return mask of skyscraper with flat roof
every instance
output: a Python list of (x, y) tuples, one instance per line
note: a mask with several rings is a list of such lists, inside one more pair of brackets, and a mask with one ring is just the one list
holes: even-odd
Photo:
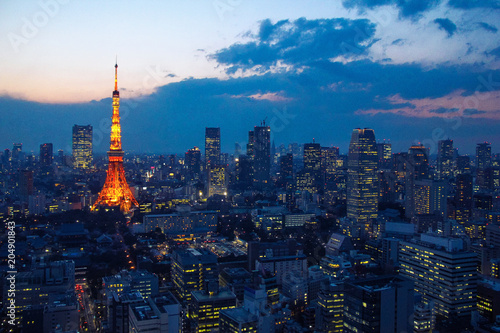
[(213, 128), (207, 127), (205, 130), (205, 164), (207, 169), (213, 166), (221, 164), (220, 157), (221, 153), (220, 138), (220, 128)]
[(304, 166), (303, 171), (306, 177), (310, 178), (314, 191), (317, 192), (322, 186), (322, 182), (321, 161), (322, 153), (320, 143), (312, 143), (304, 144), (304, 153), (303, 151)]
[(48, 166), (52, 165), (53, 155), (53, 144), (51, 143), (45, 143), (40, 145), (40, 164), (43, 166)]
[(188, 175), (188, 179), (193, 180), (195, 180), (199, 179), (200, 174), (201, 170), (201, 152), (199, 148), (195, 147), (190, 149), (185, 153), (185, 164), (187, 168)]
[(440, 179), (445, 179), (451, 177), (454, 165), (454, 154), (455, 152), (453, 148), (453, 140), (448, 139), (446, 140), (440, 140), (438, 143), (438, 154), (437, 163), (438, 175)]
[(456, 178), (455, 206), (455, 218), (458, 222), (463, 224), (469, 220), (472, 215), (473, 205), (473, 178), (471, 174), (459, 174)]
[(399, 254), (400, 274), (414, 281), (414, 290), (422, 295), (424, 303), (434, 302), (434, 312), (447, 318), (454, 316), (463, 317), (469, 316), (476, 308), (477, 284), (477, 257), (476, 253), (465, 251), (462, 239), (440, 237), (423, 234), (420, 241), (400, 242)]
[(266, 187), (270, 184), (270, 166), (271, 162), (270, 149), (270, 127), (264, 125), (254, 127), (253, 136), (249, 135), (249, 139), (252, 138), (253, 142), (249, 143), (249, 147), (251, 147), (251, 152), (253, 157), (252, 161), (253, 165), (253, 184), (258, 189), (262, 189)]
[(395, 275), (391, 276), (382, 276), (361, 280), (354, 281), (345, 283), (344, 296), (344, 329), (350, 332), (411, 332), (413, 324), (409, 319), (412, 314), (414, 309), (413, 290), (413, 282), (406, 278)]
[(216, 166), (212, 166), (208, 171), (208, 197), (211, 197), (213, 195), (223, 195), (223, 196), (227, 195), (228, 183), (228, 177), (225, 166), (218, 165)]
[(485, 143), (481, 143), (477, 144), (476, 149), (476, 168), (479, 169), (485, 169), (491, 166), (491, 144), (487, 142), (483, 142)]
[(378, 178), (377, 173), (378, 157), (375, 136), (373, 129), (360, 129), (358, 128), (353, 130), (349, 147), (348, 162), (347, 195), (347, 217), (355, 221), (361, 228), (364, 234), (368, 233), (370, 219), (376, 218), (378, 210)]
[(73, 164), (75, 168), (83, 169), (87, 169), (91, 167), (92, 163), (93, 153), (92, 143), (93, 145), (92, 137), (93, 129), (91, 125), (83, 126), (75, 124), (73, 127), (72, 144)]
[(181, 302), (185, 303), (191, 301), (191, 292), (195, 290), (202, 290), (208, 281), (218, 281), (217, 258), (213, 253), (205, 249), (194, 249), (191, 248), (183, 250), (177, 250), (172, 253), (172, 281), (174, 285), (175, 294)]

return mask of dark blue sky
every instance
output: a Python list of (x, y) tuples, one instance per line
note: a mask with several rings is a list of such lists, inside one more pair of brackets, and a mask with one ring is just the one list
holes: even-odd
[[(232, 39), (213, 37), (213, 49), (189, 44), (194, 52), (213, 72), (209, 74), (195, 68), (199, 63), (193, 62), (192, 73), (183, 74), (171, 63), (168, 68), (146, 65), (147, 74), (134, 85), (134, 72), (126, 68), (134, 66), (133, 59), (119, 60), (119, 85), (122, 97), (121, 104), (123, 144), (125, 151), (151, 153), (182, 153), (194, 146), (204, 147), (204, 127), (220, 127), (223, 151), (233, 152), (235, 143), (246, 144), (248, 131), (265, 119), (270, 124), (275, 145), (316, 141), (326, 146), (340, 146), (342, 154), (346, 152), (352, 129), (358, 127), (374, 128), (377, 140), (390, 139), (395, 151), (407, 150), (412, 143), (423, 142), (434, 151), (438, 140), (452, 138), (461, 153), (473, 153), (476, 142), (491, 141), (494, 152), (500, 152), (500, 40), (498, 34), (500, 8), (495, 1), (408, 1), (401, 5), (399, 1), (346, 0), (332, 5), (331, 15), (303, 17), (298, 16), (282, 17), (278, 14), (261, 17), (256, 13), (252, 14), (253, 22), (244, 27), (218, 27), (223, 32), (232, 34)], [(103, 152), (108, 149), (111, 112), (111, 98), (99, 98), (88, 103), (81, 97), (95, 89), (99, 92), (96, 96), (110, 96), (113, 86), (113, 64), (109, 64), (94, 84), (76, 81), (80, 86), (54, 85), (49, 75), (45, 84), (43, 77), (22, 77), (25, 86), (41, 90), (32, 94), (16, 85), (20, 76), (6, 74), (0, 90), (0, 149), (12, 148), (12, 142), (22, 142), (26, 151), (36, 151), (41, 143), (52, 142), (55, 148), (71, 152), (71, 128), (74, 124), (94, 126), (94, 151)], [(28, 53), (5, 53), (14, 68), (21, 58), (30, 67)], [(73, 76), (73, 71), (53, 67), (58, 77)], [(95, 70), (96, 64), (91, 61), (77, 64), (79, 69)], [(39, 38), (31, 43), (49, 43), (51, 39), (41, 31)], [(194, 28), (182, 31), (183, 36), (203, 34)], [(148, 79), (157, 83), (153, 89), (145, 90)], [(232, 16), (245, 15), (234, 6)], [(54, 50), (62, 50), (64, 44), (61, 40)], [(161, 44), (163, 36), (158, 36), (156, 42)], [(162, 54), (152, 43), (151, 48)], [(135, 47), (132, 39), (128, 48)], [(176, 52), (170, 46), (168, 52)]]

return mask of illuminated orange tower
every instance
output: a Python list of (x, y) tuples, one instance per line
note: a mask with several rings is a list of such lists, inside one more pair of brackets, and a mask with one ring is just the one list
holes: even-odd
[(121, 138), (121, 131), (119, 111), (119, 93), (117, 85), (117, 71), (118, 65), (115, 63), (115, 87), (113, 93), (113, 100), (112, 104), (113, 110), (111, 132), (110, 150), (108, 152), (108, 156), (109, 162), (106, 180), (97, 200), (91, 209), (94, 210), (99, 206), (115, 207), (119, 205), (122, 212), (129, 212), (133, 206), (137, 207), (138, 203), (131, 191), (126, 180), (123, 164), (123, 157), (124, 153), (122, 149)]

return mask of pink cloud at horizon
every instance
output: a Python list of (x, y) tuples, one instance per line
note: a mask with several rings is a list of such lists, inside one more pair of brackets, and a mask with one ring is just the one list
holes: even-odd
[(381, 114), (395, 114), (408, 117), (425, 118), (430, 118), (434, 117), (443, 118), (462, 117), (492, 119), (500, 120), (500, 90), (492, 91), (476, 92), (469, 95), (464, 95), (465, 90), (457, 90), (447, 95), (436, 98), (406, 99), (397, 94), (391, 96), (381, 101), (386, 101), (395, 107), (388, 109), (379, 109), (375, 108), (369, 109), (357, 109), (354, 114), (370, 115)]
[(269, 92), (262, 94), (263, 93), (258, 93), (250, 95), (234, 95), (231, 97), (236, 98), (248, 98), (256, 100), (266, 100), (274, 102), (282, 102), (289, 101), (293, 100), (293, 98), (287, 97), (282, 95), (282, 92)]

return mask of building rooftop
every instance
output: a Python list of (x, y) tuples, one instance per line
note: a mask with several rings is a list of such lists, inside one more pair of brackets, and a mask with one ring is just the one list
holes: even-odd
[(228, 317), (234, 321), (240, 323), (245, 323), (249, 322), (258, 321), (258, 317), (256, 315), (252, 314), (244, 308), (242, 307), (237, 307), (239, 308), (234, 308), (222, 310), (220, 312), (220, 316), (224, 315)]
[(167, 313), (169, 312), (167, 308), (168, 306), (173, 305), (178, 305), (179, 303), (175, 297), (169, 292), (165, 293), (160, 296), (154, 297), (153, 300), (156, 305), (161, 313)]
[(149, 305), (139, 304), (135, 305), (131, 305), (130, 308), (138, 321), (142, 321), (146, 320), (157, 319), (158, 317)]
[(197, 290), (192, 292), (192, 296), (199, 302), (215, 301), (219, 300), (230, 299), (236, 299), (236, 295), (232, 292), (228, 290), (223, 290), (218, 293), (211, 295), (208, 294), (204, 291)]

